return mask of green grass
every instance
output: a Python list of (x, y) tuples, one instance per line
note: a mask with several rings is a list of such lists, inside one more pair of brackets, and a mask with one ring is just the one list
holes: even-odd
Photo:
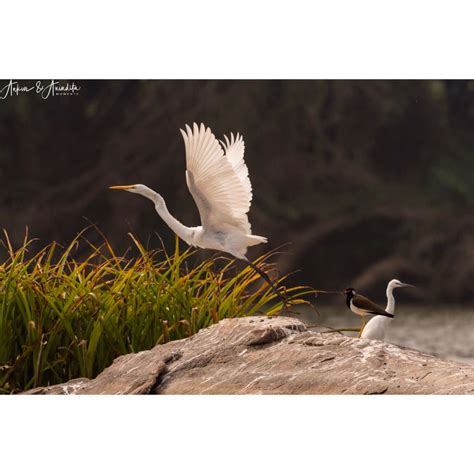
[[(99, 248), (89, 242), (81, 234), (65, 248), (53, 243), (32, 255), (32, 241), (26, 237), (22, 246), (14, 250), (5, 232), (5, 246), (8, 252), (7, 260), (0, 267), (0, 393), (14, 393), (38, 386), (60, 383), (76, 377), (94, 377), (120, 355), (152, 348), (154, 345), (189, 336), (221, 319), (261, 313), (271, 315), (279, 313), (283, 304), (250, 268), (221, 256), (196, 263), (195, 251), (189, 249), (181, 251), (177, 239), (174, 251), (171, 255), (164, 250), (148, 251), (132, 236), (133, 244), (138, 250), (139, 257), (118, 256), (106, 240)], [(312, 292), (307, 286), (285, 289), (290, 305), (302, 303), (302, 296)], [(255, 261), (261, 268), (269, 269), (270, 252)], [(88, 256), (78, 261), (72, 256), (79, 247), (86, 248)], [(276, 280), (279, 286), (285, 281), (285, 276)]]

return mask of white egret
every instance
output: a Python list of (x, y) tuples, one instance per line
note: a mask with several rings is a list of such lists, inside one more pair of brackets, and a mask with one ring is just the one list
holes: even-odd
[(235, 137), (232, 132), (229, 139), (225, 136), (225, 143), (216, 139), (210, 128), (201, 123), (200, 128), (195, 122), (192, 129), (186, 124), (186, 132), (181, 130), (185, 145), (186, 165), (186, 183), (199, 211), (201, 226), (189, 227), (184, 225), (171, 215), (162, 196), (143, 184), (109, 187), (143, 195), (152, 201), (158, 214), (178, 237), (191, 246), (226, 252), (244, 261), (266, 280), (276, 294), (283, 298), (266, 273), (246, 258), (247, 247), (267, 242), (267, 238), (252, 234), (247, 214), (250, 208), (252, 197), (252, 188), (244, 158), (245, 145), (243, 138), (238, 132)]
[[(370, 319), (363, 329), (360, 337), (370, 339), (384, 340), (386, 330), (394, 316), (390, 317), (380, 314), (379, 314)], [(395, 299), (393, 294), (394, 288), (409, 287), (414, 287), (414, 285), (403, 283), (396, 279), (393, 279), (388, 283), (386, 291), (387, 301), (386, 312), (394, 315), (395, 311)]]

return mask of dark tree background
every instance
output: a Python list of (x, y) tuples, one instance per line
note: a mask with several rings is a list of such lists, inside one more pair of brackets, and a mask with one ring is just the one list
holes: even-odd
[[(90, 222), (97, 223), (114, 245), (122, 251), (131, 244), (126, 232), (132, 231), (152, 247), (160, 245), (156, 232), (171, 246), (174, 237), (143, 197), (107, 190), (113, 184), (144, 183), (159, 191), (167, 200), (170, 211), (189, 226), (199, 224), (197, 210), (185, 184), (184, 148), (179, 130), (186, 123), (205, 122), (218, 137), (231, 131), (243, 133), (246, 144), (246, 156), (255, 195), (249, 216), (256, 234), (269, 236), (270, 246), (251, 249), (251, 257), (286, 242), (291, 242), (277, 262), (281, 272), (300, 270), (295, 280), (322, 288), (343, 288), (349, 285), (368, 291), (382, 291), (389, 279), (397, 277), (421, 286), (418, 298), (435, 301), (473, 302), (474, 291), (474, 81), (75, 81), (81, 88), (77, 96), (42, 99), (34, 93), (0, 99), (0, 222), (18, 246), (28, 226), (31, 237), (39, 237), (38, 246), (53, 240), (65, 243)], [(98, 238), (91, 230), (89, 238)]]

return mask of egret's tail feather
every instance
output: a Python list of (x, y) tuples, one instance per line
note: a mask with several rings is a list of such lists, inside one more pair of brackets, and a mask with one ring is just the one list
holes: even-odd
[(267, 238), (262, 236), (252, 235), (247, 234), (245, 237), (246, 237), (246, 245), (248, 246), (252, 246), (257, 245), (263, 243), (267, 243), (268, 239)]

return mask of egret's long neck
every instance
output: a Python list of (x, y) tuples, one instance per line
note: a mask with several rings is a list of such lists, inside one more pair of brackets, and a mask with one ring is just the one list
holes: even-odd
[(163, 198), (157, 193), (148, 188), (139, 193), (141, 194), (154, 202), (156, 211), (165, 222), (170, 228), (176, 234), (184, 241), (191, 245), (192, 243), (192, 238), (194, 231), (194, 229), (186, 226), (181, 223), (173, 216), (172, 216), (167, 207)]
[(389, 283), (386, 290), (387, 302), (386, 311), (391, 314), (394, 314), (395, 308), (395, 299), (393, 293), (394, 287)]
[(191, 244), (193, 232), (193, 229), (184, 225), (175, 218), (167, 209), (166, 204), (161, 206), (156, 206), (156, 210), (159, 215), (174, 232), (183, 240), (189, 244)]

